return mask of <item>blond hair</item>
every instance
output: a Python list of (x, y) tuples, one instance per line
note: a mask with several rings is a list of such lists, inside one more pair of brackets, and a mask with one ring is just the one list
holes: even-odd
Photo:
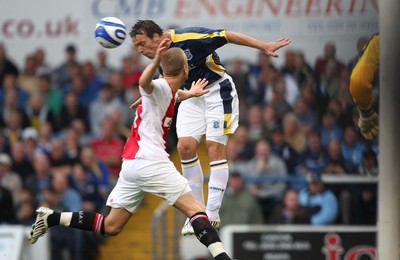
[(185, 54), (183, 50), (179, 48), (175, 47), (172, 48), (168, 49), (168, 50), (165, 55), (164, 54), (161, 58), (161, 66), (165, 76), (178, 76), (181, 72), (183, 69), (186, 64), (187, 66), (187, 59)]

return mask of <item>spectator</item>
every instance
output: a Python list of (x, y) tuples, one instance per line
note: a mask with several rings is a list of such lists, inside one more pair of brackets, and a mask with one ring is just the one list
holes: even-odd
[(42, 94), (37, 93), (32, 93), (29, 99), (29, 102), (25, 110), (25, 112), (27, 115), (29, 119), (29, 125), (34, 128), (39, 129), (40, 125), (46, 122), (50, 123), (53, 131), (57, 132), (59, 129), (58, 119), (55, 114), (54, 115), (45, 103), (44, 103)]
[(330, 99), (338, 99), (339, 97), (339, 90), (340, 90), (339, 86), (340, 76), (341, 72), (336, 72), (339, 70), (335, 61), (331, 59), (330, 59), (326, 61), (325, 69), (321, 75), (321, 87)]
[(129, 88), (137, 87), (139, 84), (139, 79), (141, 75), (143, 70), (140, 61), (140, 57), (141, 57), (137, 51), (138, 50), (133, 50), (133, 51), (132, 55), (127, 56), (123, 58), (121, 71), (123, 76), (123, 83), (126, 89), (131, 89)]
[(16, 173), (20, 176), (23, 183), (24, 183), (26, 179), (34, 174), (34, 172), (32, 164), (25, 150), (25, 146), (24, 146), (23, 142), (19, 141), (13, 144), (11, 148), (12, 166), (11, 170)]
[(38, 84), (38, 90), (41, 95), (42, 95), (44, 104), (48, 107), (52, 114), (53, 113), (57, 118), (60, 114), (60, 110), (63, 105), (64, 99), (61, 91), (57, 88), (52, 87), (51, 79), (50, 75), (49, 75), (44, 74), (39, 77)]
[(31, 191), (34, 197), (39, 201), (43, 195), (43, 191), (51, 186), (51, 181), (50, 179), (52, 175), (50, 162), (47, 156), (43, 153), (35, 153), (33, 159), (33, 165), (35, 172), (35, 174), (27, 178), (24, 186)]
[[(122, 111), (125, 108), (121, 100), (114, 96), (112, 86), (108, 83), (104, 83), (102, 86), (99, 97), (95, 101), (90, 104), (89, 109), (90, 128), (93, 135), (98, 136), (101, 131), (101, 124), (106, 118), (110, 116), (113, 111), (116, 110)], [(127, 120), (123, 119), (123, 123)]]
[[(76, 212), (82, 209), (82, 200), (78, 192), (69, 186), (68, 177), (64, 173), (55, 171), (53, 175), (52, 182), (52, 187), (56, 195), (59, 199), (59, 203), (68, 211), (72, 212)], [(70, 251), (70, 255), (71, 259), (82, 259), (82, 251), (83, 231), (79, 230), (72, 230), (69, 238), (73, 241), (69, 241), (68, 247)]]
[[(287, 177), (287, 172), (286, 165), (282, 159), (271, 152), (271, 148), (268, 142), (264, 140), (261, 140), (256, 143), (254, 157), (249, 162), (241, 164), (243, 165), (236, 169), (245, 176), (253, 177), (257, 178), (262, 177)], [(265, 218), (270, 214), (273, 207), (282, 199), (286, 185), (283, 181), (272, 181), (260, 180), (262, 181), (253, 182), (248, 184), (249, 191), (258, 199), (262, 207)]]
[[(328, 156), (326, 150), (322, 146), (321, 142), (321, 138), (319, 132), (313, 129), (307, 136), (307, 149), (301, 156), (301, 163), (295, 167), (295, 175), (298, 177), (304, 177), (308, 175), (311, 171), (315, 171), (322, 172), (328, 161)], [(298, 181), (300, 182), (295, 182), (291, 183), (290, 187), (299, 191), (306, 187), (306, 183)]]
[(299, 197), (300, 205), (306, 208), (311, 216), (311, 225), (323, 225), (332, 224), (336, 221), (338, 214), (339, 209), (337, 200), (333, 192), (326, 188), (321, 178), (321, 173), (312, 172), (310, 177), (310, 181), (307, 188), (303, 189), (299, 192)]
[(14, 222), (16, 218), (15, 217), (15, 209), (13, 204), (13, 200), (11, 192), (7, 189), (1, 186), (0, 187), (0, 209), (1, 207), (0, 214), (0, 225), (5, 223), (9, 223), (10, 224)]
[(103, 50), (99, 50), (97, 53), (97, 63), (95, 67), (96, 71), (96, 75), (97, 75), (101, 83), (104, 83), (110, 81), (110, 77), (113, 71), (112, 67), (108, 64), (107, 55), (107, 53)]
[(305, 101), (305, 100), (302, 96), (298, 96), (294, 105), (294, 114), (298, 117), (300, 125), (301, 131), (305, 133), (309, 132), (313, 129), (319, 127), (318, 116), (315, 111), (312, 110)]
[(289, 174), (293, 175), (295, 171), (295, 167), (299, 164), (300, 157), (298, 153), (285, 141), (283, 132), (281, 127), (278, 126), (273, 129), (272, 129), (270, 133), (271, 139), (271, 149), (272, 153), (278, 156), (284, 160)]
[(90, 101), (94, 101), (97, 97), (103, 83), (102, 82), (96, 73), (96, 69), (91, 61), (86, 61), (82, 66), (82, 77), (84, 81), (85, 89), (85, 91), (89, 93), (90, 97)]
[[(50, 124), (46, 122), (42, 124), (41, 124), (37, 132), (36, 129), (32, 128), (28, 128), (23, 131), (27, 131), (27, 133), (24, 139), (30, 137), (34, 140), (36, 140), (36, 150), (39, 151), (49, 154), (51, 149), (51, 141), (53, 137), (53, 130), (51, 124)], [(29, 133), (27, 129), (30, 129)]]
[(16, 207), (19, 203), (18, 198), (20, 192), (22, 188), (22, 180), (20, 176), (16, 173), (11, 171), (12, 164), (12, 160), (10, 156), (8, 154), (2, 153), (0, 155), (0, 185), (10, 191), (12, 195), (13, 201), (14, 206)]
[(344, 132), (344, 137), (342, 142), (341, 143), (341, 147), (344, 160), (348, 163), (352, 164), (356, 167), (358, 168), (361, 164), (362, 159), (362, 155), (366, 148), (365, 144), (359, 140), (358, 135), (353, 125), (350, 125), (345, 127)]
[(4, 76), (7, 74), (11, 74), (17, 76), (19, 72), (17, 67), (9, 58), (7, 54), (5, 45), (4, 44), (0, 42), (0, 82), (3, 82)]
[(90, 173), (95, 179), (98, 185), (100, 194), (102, 195), (103, 199), (107, 198), (110, 189), (109, 180), (109, 175), (107, 166), (97, 158), (94, 151), (92, 147), (88, 146), (83, 146), (80, 152), (80, 160), (83, 165)]
[[(353, 173), (356, 171), (352, 165), (347, 163), (343, 159), (341, 150), (341, 146), (339, 140), (332, 138), (328, 145), (328, 160), (327, 164), (324, 169), (324, 173), (331, 175), (345, 175)], [(341, 223), (346, 224), (351, 224), (351, 197), (352, 187), (347, 185), (335, 184), (329, 187), (334, 193), (339, 200), (340, 209)]]
[(278, 78), (272, 82), (271, 88), (272, 92), (271, 98), (269, 103), (275, 108), (277, 115), (278, 118), (282, 118), (288, 112), (292, 111), (292, 107), (291, 106), (286, 99), (287, 87), (284, 80), (282, 78)]
[(240, 162), (241, 161), (247, 161), (251, 159), (253, 157), (254, 153), (254, 146), (255, 142), (250, 140), (249, 139), (249, 134), (248, 127), (244, 125), (239, 125), (231, 139), (231, 142), (233, 142), (236, 150), (238, 151), (238, 155), (237, 156), (236, 161)]
[(71, 127), (65, 131), (64, 141), (65, 145), (65, 151), (66, 155), (70, 160), (75, 162), (78, 161), (81, 148), (80, 139), (79, 141), (79, 136), (76, 130)]
[(322, 125), (320, 129), (320, 131), (322, 146), (326, 149), (328, 146), (329, 141), (334, 138), (334, 139), (341, 140), (343, 139), (343, 135), (342, 130), (338, 124), (337, 122), (338, 120), (337, 116), (334, 112), (330, 111), (328, 111), (323, 114), (322, 121)]
[(97, 96), (97, 92), (95, 96), (92, 92), (91, 94), (90, 90), (85, 86), (85, 82), (81, 75), (76, 75), (71, 78), (71, 82), (63, 92), (65, 93), (65, 94), (69, 92), (73, 92), (76, 96), (78, 104), (83, 106), (87, 108), (95, 99)]
[(290, 189), (285, 192), (284, 198), (282, 203), (276, 206), (268, 222), (270, 224), (310, 224), (310, 216), (306, 209), (300, 205), (297, 190)]
[(343, 158), (340, 141), (337, 139), (333, 138), (329, 141), (328, 148), (328, 158), (327, 163), (324, 169), (324, 172), (328, 174), (353, 174), (358, 170), (350, 163), (346, 162)]
[(269, 131), (275, 128), (279, 125), (280, 125), (281, 118), (278, 118), (275, 108), (270, 104), (265, 104), (263, 108), (263, 113), (262, 111), (263, 118), (263, 122), (264, 128), (268, 129), (266, 130)]
[(272, 81), (276, 74), (273, 66), (268, 56), (262, 52), (259, 52), (258, 56), (258, 60), (257, 64), (250, 66), (250, 71), (249, 78), (251, 89), (251, 94), (249, 99), (248, 99), (251, 104), (256, 103), (262, 103), (264, 100), (265, 92), (269, 85)]
[(252, 103), (251, 96), (251, 91), (249, 79), (249, 74), (248, 69), (245, 63), (240, 59), (236, 58), (236, 59), (232, 60), (229, 65), (229, 71), (228, 71), (232, 78), (232, 79), (236, 86), (240, 86), (241, 87), (237, 89), (238, 95), (244, 102), (245, 103), (251, 104)]
[(295, 52), (294, 50), (290, 48), (286, 48), (286, 50), (284, 56), (284, 64), (281, 69), (281, 73), (285, 74), (289, 74), (293, 76), (295, 75), (296, 68), (295, 57)]
[(319, 76), (323, 75), (326, 70), (327, 63), (330, 61), (334, 62), (331, 65), (335, 67), (335, 70), (333, 71), (334, 75), (339, 75), (340, 72), (344, 69), (345, 69), (345, 65), (341, 62), (337, 60), (336, 55), (336, 47), (334, 43), (332, 42), (327, 42), (324, 47), (324, 52), (323, 56), (319, 56), (316, 61), (315, 64), (315, 68), (316, 74), (317, 72)]
[(121, 156), (124, 144), (124, 141), (116, 135), (114, 120), (106, 119), (102, 122), (102, 127), (101, 131), (100, 136), (93, 138), (90, 144), (94, 150), (96, 155), (99, 159), (101, 161), (107, 165), (111, 183), (113, 185), (118, 177), (120, 169), (121, 160)]
[(239, 172), (234, 171), (230, 173), (227, 189), (224, 195), (224, 202), (221, 206), (220, 211), (220, 217), (222, 221), (223, 225), (236, 224), (260, 224), (264, 223), (263, 214), (259, 205), (256, 198), (251, 194), (247, 191), (243, 178)]
[(2, 104), (3, 104), (5, 96), (7, 92), (13, 90), (17, 92), (17, 105), (16, 105), (18, 109), (24, 109), (26, 106), (28, 100), (28, 96), (26, 92), (21, 89), (17, 82), (17, 76), (14, 74), (6, 74), (4, 75), (3, 76), (2, 86), (0, 89), (0, 100)]
[[(82, 199), (82, 211), (94, 211), (98, 212), (102, 209), (103, 199), (99, 192), (98, 185), (95, 179), (91, 178), (87, 168), (80, 163), (76, 163), (72, 168), (72, 186), (79, 194)], [(93, 259), (98, 256), (99, 252), (100, 239), (96, 234), (87, 232), (83, 232), (83, 243), (84, 255), (89, 259)]]
[(35, 59), (33, 55), (28, 55), (25, 59), (25, 63), (23, 72), (19, 75), (18, 80), (18, 82), (21, 87), (24, 91), (30, 95), (38, 92), (38, 86), (39, 78), (37, 74), (36, 73), (36, 68)]
[(20, 108), (19, 103), (17, 90), (14, 88), (10, 88), (12, 89), (8, 89), (4, 94), (4, 97), (3, 104), (0, 108), (1, 117), (0, 120), (0, 126), (5, 127), (9, 115), (13, 110), (18, 111), (21, 115), (22, 123), (21, 121), (22, 127), (27, 127), (29, 124), (29, 120), (23, 108)]
[(268, 138), (268, 132), (266, 128), (263, 123), (262, 112), (262, 107), (257, 104), (256, 104), (249, 106), (247, 116), (248, 114), (248, 126), (247, 128), (249, 141), (254, 143), (264, 138)]
[(109, 84), (111, 84), (113, 92), (115, 97), (119, 98), (128, 108), (134, 99), (135, 100), (136, 100), (140, 98), (139, 88), (136, 86), (134, 86), (130, 88), (125, 88), (123, 80), (123, 75), (121, 71), (113, 71), (110, 76), (110, 79)]
[(39, 138), (38, 133), (36, 129), (32, 127), (28, 127), (23, 130), (22, 135), (22, 141), (24, 146), (24, 150), (27, 158), (32, 164), (33, 161), (34, 153), (37, 152), (46, 152), (39, 144)]
[(8, 145), (11, 146), (16, 142), (20, 140), (21, 140), (21, 136), (23, 129), (22, 120), (23, 122), (23, 117), (20, 111), (16, 110), (11, 110), (13, 111), (9, 111), (8, 116), (6, 121), (6, 125), (3, 131), (4, 136), (7, 140)]
[(79, 194), (82, 200), (82, 210), (87, 211), (94, 211), (98, 212), (101, 208), (103, 203), (103, 198), (100, 194), (98, 184), (95, 178), (91, 177), (90, 171), (84, 166), (80, 163), (75, 163), (72, 168), (72, 173), (71, 180), (72, 184), (71, 187), (76, 190)]
[(77, 51), (75, 46), (71, 44), (70, 44), (66, 47), (65, 52), (66, 58), (64, 62), (57, 68), (55, 69), (54, 74), (54, 81), (58, 88), (61, 89), (65, 89), (67, 85), (71, 83), (71, 71), (72, 66), (77, 65), (78, 65), (78, 60), (77, 62), (76, 55)]
[[(377, 217), (377, 199), (378, 194), (377, 189), (377, 184), (365, 184), (354, 187), (357, 189), (353, 196), (352, 213), (352, 224), (371, 225), (376, 225)], [(367, 176), (378, 177), (378, 162), (376, 154), (373, 150), (367, 149), (363, 154), (362, 162), (359, 168), (359, 174), (363, 176)]]
[(60, 122), (61, 128), (65, 130), (66, 129), (71, 126), (72, 121), (78, 119), (82, 121), (85, 129), (85, 133), (89, 131), (90, 131), (90, 126), (88, 118), (88, 111), (86, 107), (78, 102), (78, 100), (77, 96), (74, 92), (70, 92), (65, 95), (65, 101), (62, 107), (61, 106), (60, 118)]
[(46, 54), (44, 49), (39, 47), (34, 53), (33, 56), (35, 61), (36, 73), (38, 75), (50, 75), (51, 73), (51, 69), (49, 65), (47, 64), (46, 59)]
[(16, 209), (16, 217), (18, 221), (18, 223), (23, 225), (30, 226), (34, 223), (36, 218), (36, 214), (35, 210), (36, 208), (36, 204), (32, 194), (29, 190), (25, 189), (22, 189), (18, 195), (19, 199), (17, 200), (19, 201), (18, 205)]
[(298, 86), (301, 86), (308, 81), (318, 82), (318, 78), (311, 66), (307, 63), (303, 52), (301, 51), (297, 51), (296, 50), (294, 59), (295, 69), (294, 76), (298, 84)]
[(307, 136), (307, 149), (303, 156), (303, 161), (305, 161), (307, 165), (308, 165), (315, 169), (324, 169), (324, 168), (327, 164), (328, 160), (328, 156), (327, 151), (323, 148), (322, 143), (321, 137), (319, 131), (315, 130), (312, 130)]
[[(81, 254), (78, 253), (78, 249), (80, 251), (81, 246), (76, 247), (76, 243), (82, 243), (82, 240), (78, 233), (72, 230), (59, 227), (55, 227), (55, 229), (50, 229), (50, 237), (51, 259), (81, 259)], [(66, 210), (66, 208), (62, 201), (62, 198), (58, 192), (51, 186), (44, 189), (42, 198), (39, 202), (39, 206), (51, 207), (57, 210)]]
[(73, 159), (69, 158), (65, 150), (65, 144), (63, 140), (58, 138), (56, 138), (51, 140), (51, 147), (49, 153), (49, 157), (50, 163), (53, 169), (57, 169), (58, 172), (63, 172), (61, 173), (67, 174), (70, 172), (70, 168), (73, 163)]
[(299, 121), (297, 117), (294, 113), (287, 113), (283, 118), (283, 131), (285, 140), (289, 145), (292, 148), (299, 154), (301, 154), (305, 151), (306, 147), (306, 137), (305, 133), (301, 131)]

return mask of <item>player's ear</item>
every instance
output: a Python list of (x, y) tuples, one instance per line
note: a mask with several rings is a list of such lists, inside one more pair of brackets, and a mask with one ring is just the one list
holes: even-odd
[(186, 62), (183, 67), (183, 71), (186, 75), (188, 72), (188, 65)]
[(153, 33), (152, 40), (154, 41), (158, 41), (160, 37), (160, 35), (156, 33)]

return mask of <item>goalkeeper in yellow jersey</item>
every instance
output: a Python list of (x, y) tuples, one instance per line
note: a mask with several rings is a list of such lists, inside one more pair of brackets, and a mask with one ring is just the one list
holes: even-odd
[(372, 107), (372, 86), (374, 77), (379, 68), (379, 34), (373, 35), (373, 36), (365, 47), (363, 52), (352, 72), (350, 80), (350, 93), (354, 101), (358, 108), (360, 116), (359, 118), (358, 125), (360, 132), (364, 139), (371, 141), (378, 135), (379, 129), (379, 119), (377, 114)]

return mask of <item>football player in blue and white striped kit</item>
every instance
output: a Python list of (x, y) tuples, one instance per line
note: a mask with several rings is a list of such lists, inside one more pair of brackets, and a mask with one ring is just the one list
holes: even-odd
[[(204, 204), (203, 183), (204, 177), (197, 153), (198, 144), (204, 134), (206, 138), (206, 145), (210, 163), (210, 176), (208, 186), (208, 199), (206, 205), (206, 213), (215, 229), (219, 229), (221, 222), (219, 215), (219, 211), (229, 176), (228, 166), (226, 156), (226, 145), (229, 135), (234, 133), (238, 126), (239, 114), (239, 103), (236, 89), (231, 77), (227, 73), (215, 51), (227, 43), (231, 43), (255, 48), (272, 57), (278, 57), (275, 51), (289, 44), (290, 40), (285, 37), (272, 42), (263, 42), (250, 37), (243, 34), (222, 29), (215, 30), (201, 27), (194, 27), (175, 29), (164, 31), (153, 20), (139, 20), (132, 27), (130, 33), (133, 45), (137, 47), (138, 52), (147, 57), (153, 59), (160, 41), (167, 38), (171, 41), (170, 47), (177, 47), (182, 49), (186, 54), (189, 66), (189, 76), (183, 86), (186, 90), (190, 89), (191, 83), (200, 78), (205, 78), (209, 82), (206, 88), (210, 92), (203, 96), (194, 98), (181, 102), (178, 112), (177, 119), (178, 150), (182, 166), (183, 174), (187, 179), (196, 199)], [(188, 220), (181, 231), (183, 235), (195, 233)]]

